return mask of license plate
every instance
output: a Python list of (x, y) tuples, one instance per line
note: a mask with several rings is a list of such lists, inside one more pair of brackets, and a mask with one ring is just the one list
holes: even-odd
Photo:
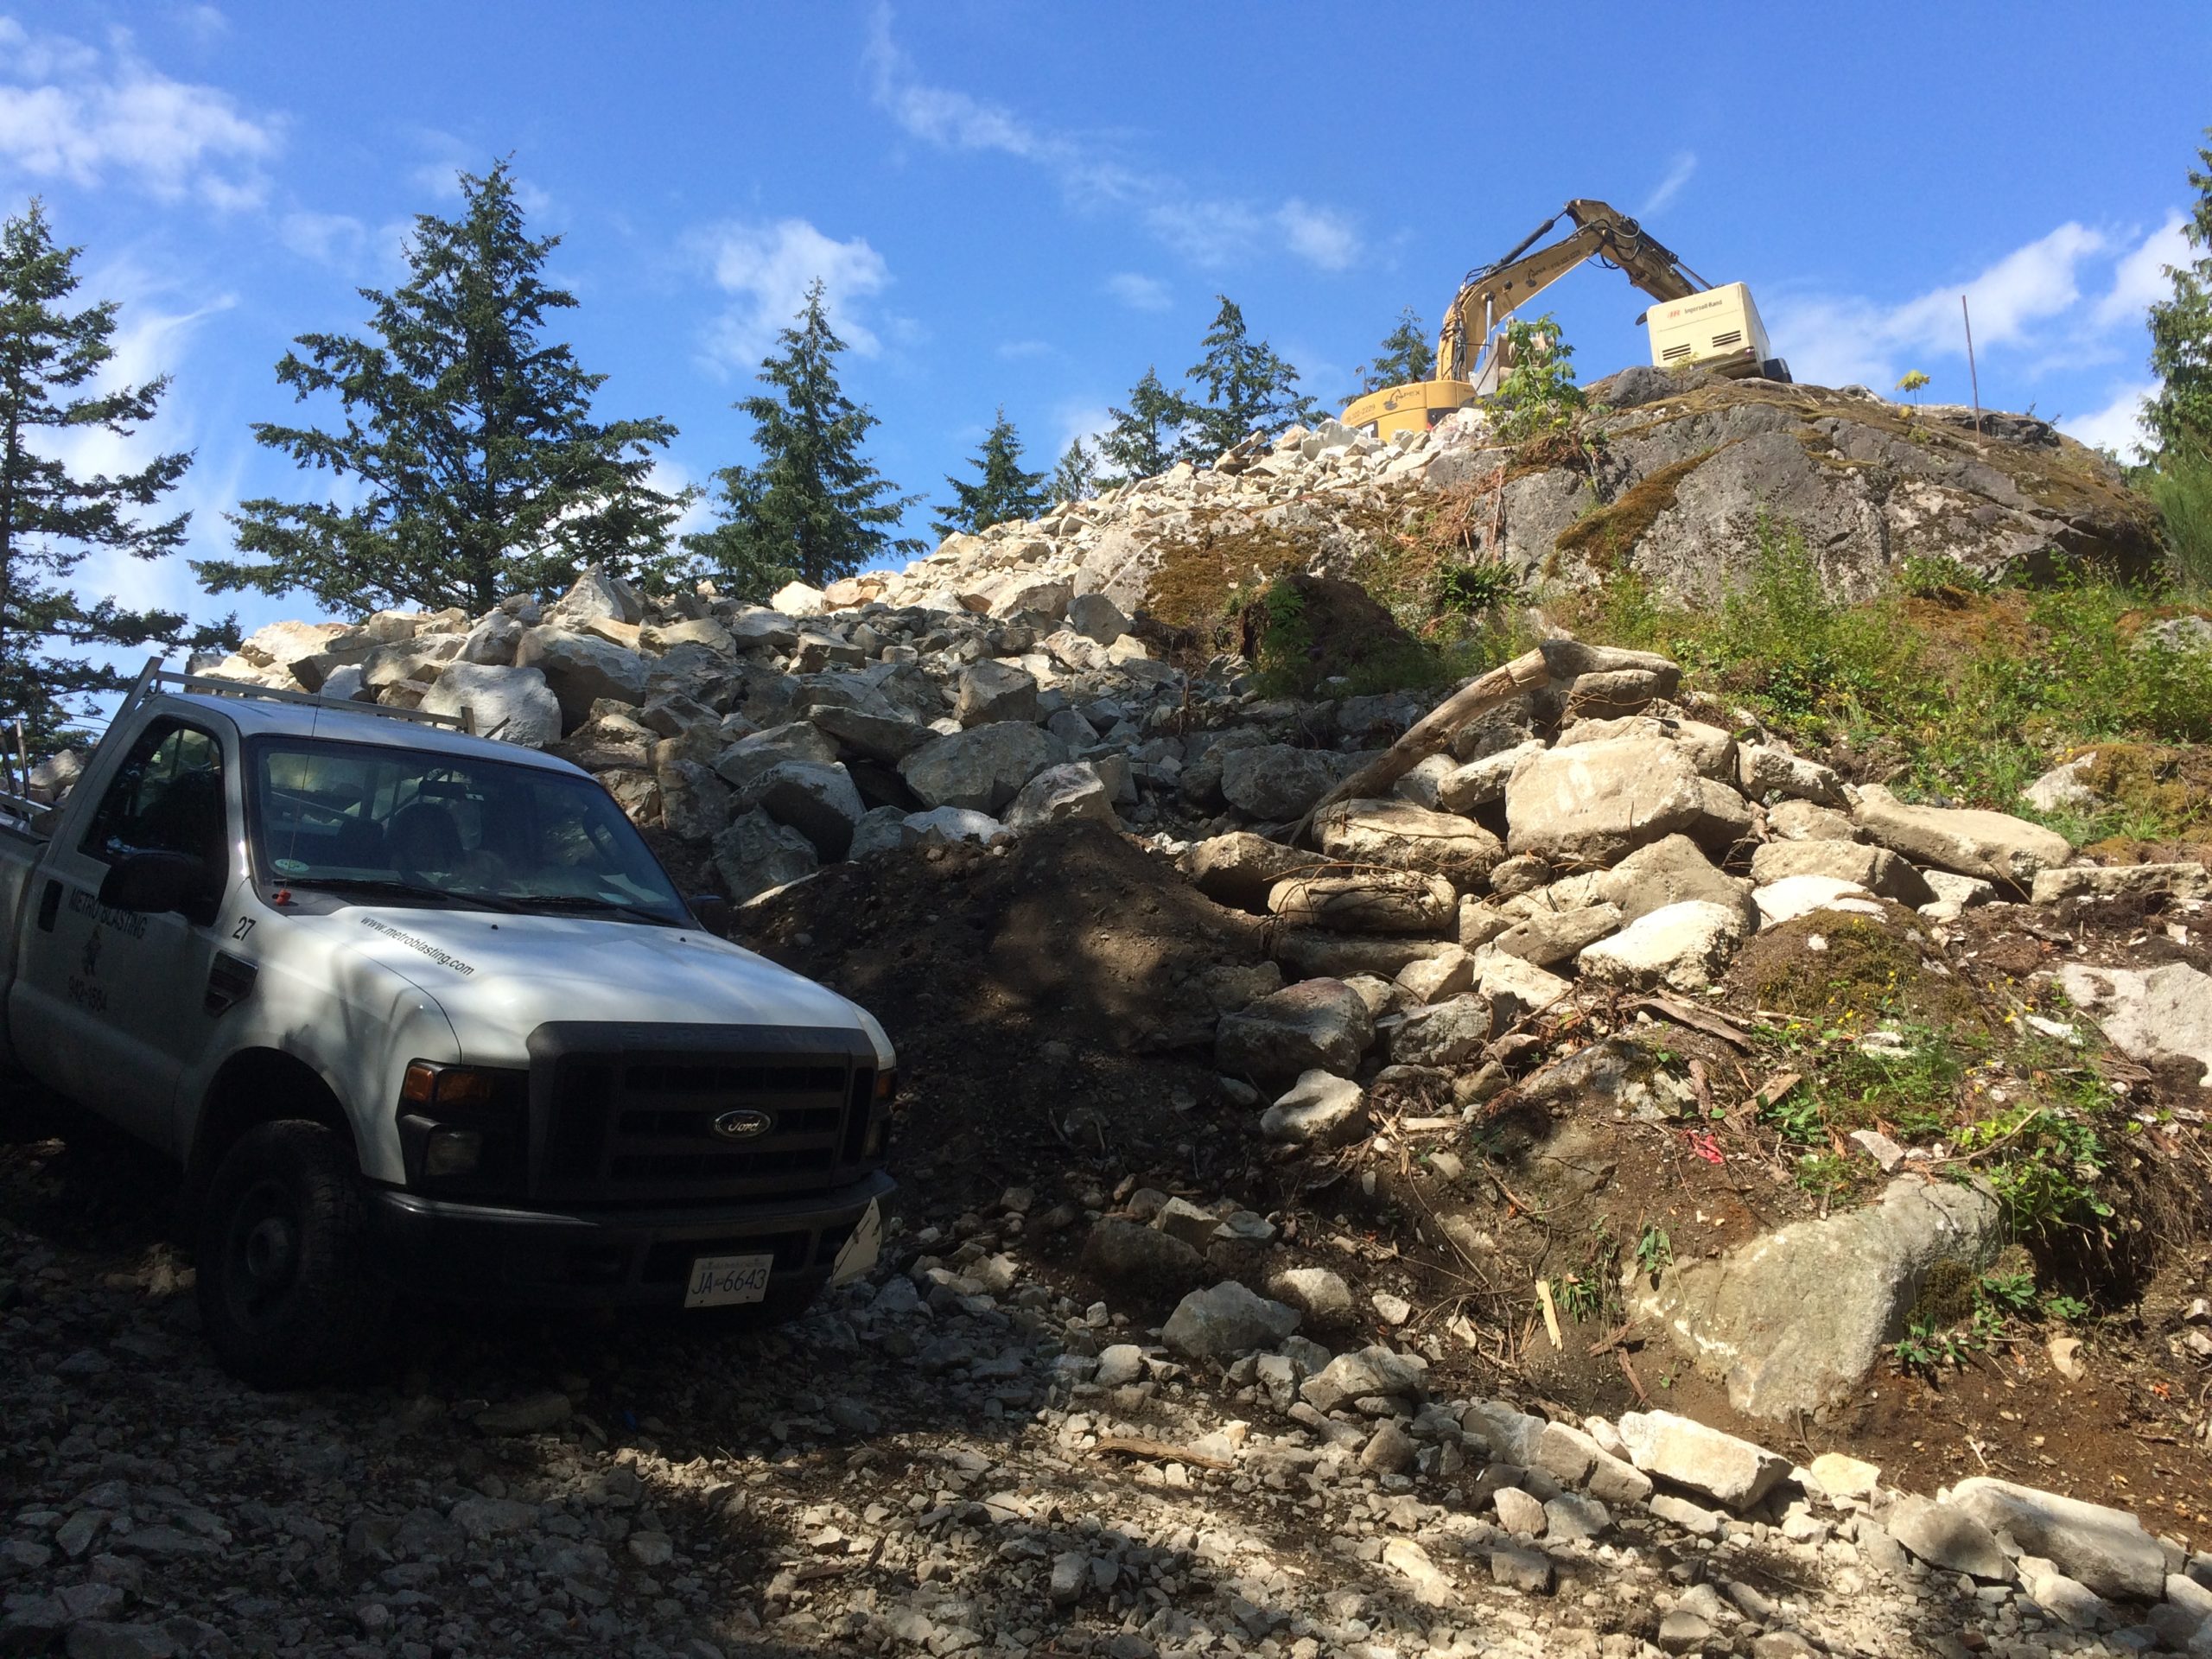
[(698, 1257), (692, 1263), (683, 1305), (686, 1308), (757, 1303), (765, 1300), (774, 1257), (772, 1254)]

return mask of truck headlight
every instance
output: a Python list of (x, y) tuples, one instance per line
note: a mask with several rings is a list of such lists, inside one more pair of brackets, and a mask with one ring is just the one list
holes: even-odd
[(528, 1120), (528, 1073), (499, 1068), (448, 1066), (416, 1060), (404, 1074), (397, 1120), (410, 1185), (434, 1184), (446, 1190), (480, 1195), (518, 1191), (523, 1179)]
[(877, 1071), (873, 1088), (869, 1119), (862, 1148), (862, 1157), (872, 1159), (881, 1156), (887, 1144), (890, 1108), (897, 1091), (897, 1073), (894, 1068), (886, 1067)]

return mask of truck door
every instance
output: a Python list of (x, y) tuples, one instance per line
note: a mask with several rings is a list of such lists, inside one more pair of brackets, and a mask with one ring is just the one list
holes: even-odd
[(124, 850), (175, 851), (205, 859), (232, 887), (238, 819), (218, 735), (187, 721), (168, 716), (150, 721), (111, 780), (80, 842), (54, 844), (26, 899), (33, 912), (18, 980), (11, 994), (11, 1027), (30, 1067), (77, 1101), (155, 1145), (174, 1152), (172, 1109), (180, 1071), (204, 1044), (211, 1021), (204, 1005), (217, 942), (217, 926), (175, 914), (124, 912), (101, 906), (98, 898), (111, 860)]

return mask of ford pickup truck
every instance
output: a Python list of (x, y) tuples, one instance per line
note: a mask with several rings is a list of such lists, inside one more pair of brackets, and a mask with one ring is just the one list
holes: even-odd
[(401, 1294), (547, 1307), (797, 1310), (828, 1281), (864, 1272), (878, 1243), (895, 1056), (878, 1021), (855, 1004), (717, 936), (673, 885), (623, 810), (588, 774), (559, 759), (474, 734), (456, 720), (173, 673), (148, 665), (64, 801), (0, 800), (0, 1057), (181, 1165), (204, 1332), (223, 1364), (253, 1385), (279, 1388), (346, 1376), (371, 1355), (391, 1300)]

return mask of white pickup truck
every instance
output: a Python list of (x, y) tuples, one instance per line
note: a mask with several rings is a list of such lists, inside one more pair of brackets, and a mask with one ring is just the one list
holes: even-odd
[(0, 798), (0, 1068), (17, 1067), (179, 1161), (194, 1226), (197, 1297), (207, 1337), (224, 1364), (253, 1384), (277, 1388), (344, 1375), (371, 1351), (391, 1297), (400, 1293), (553, 1307), (802, 1307), (828, 1279), (864, 1272), (876, 1253), (895, 1058), (880, 1026), (860, 1007), (710, 932), (612, 798), (585, 772), (553, 757), (467, 734), (466, 722), (169, 673), (149, 664), (63, 803)]

